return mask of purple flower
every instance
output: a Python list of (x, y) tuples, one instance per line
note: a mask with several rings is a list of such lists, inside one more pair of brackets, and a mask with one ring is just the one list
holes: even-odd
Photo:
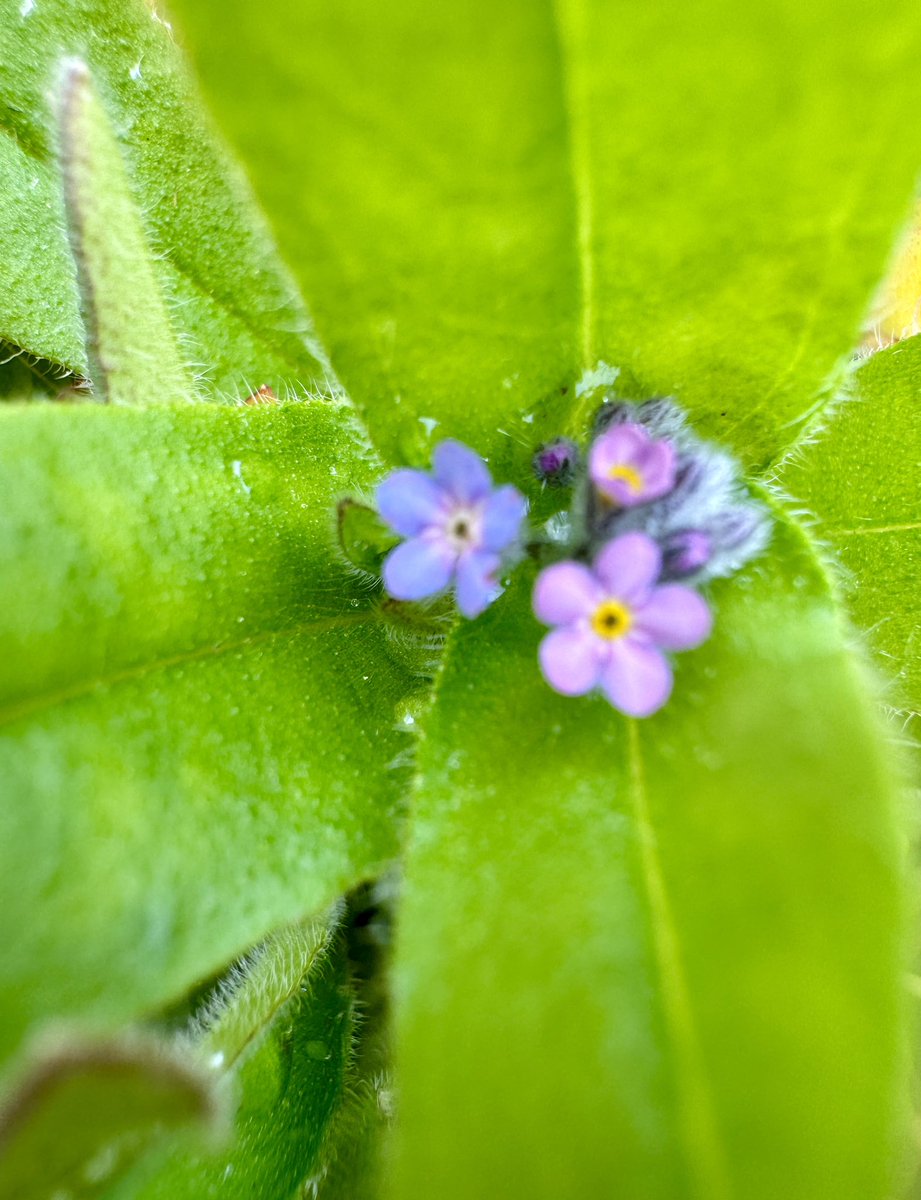
[(550, 686), (564, 695), (581, 695), (599, 686), (612, 705), (630, 716), (644, 717), (658, 710), (668, 699), (672, 686), (672, 669), (662, 650), (686, 650), (705, 641), (712, 627), (711, 613), (701, 595), (679, 583), (656, 586), (662, 563), (662, 553), (657, 543), (638, 530), (612, 540), (599, 552), (591, 568), (572, 561), (561, 562), (542, 571), (536, 581), (533, 598), (534, 614), (545, 624), (558, 626), (542, 640), (539, 653), (541, 669)]
[(579, 459), (579, 450), (575, 443), (568, 438), (560, 437), (554, 441), (541, 446), (535, 454), (533, 460), (534, 472), (540, 481), (554, 487), (568, 486), (573, 480)]
[(408, 539), (389, 554), (382, 567), (386, 591), (399, 600), (418, 600), (438, 593), (453, 583), (460, 612), (469, 619), (478, 615), (502, 592), (496, 578), (503, 553), (516, 544), (527, 507), (526, 500), (513, 485), (494, 488), (487, 465), (472, 450), (455, 440), (443, 441), (434, 452), (432, 474), (410, 469), (397, 470), (384, 479), (376, 491), (379, 514), (397, 533)]
[(663, 576), (670, 579), (685, 578), (701, 571), (713, 557), (713, 539), (707, 531), (691, 529), (678, 531), (668, 536), (663, 545)]
[(654, 440), (643, 426), (635, 423), (616, 424), (599, 436), (591, 447), (589, 459), (589, 474), (596, 488), (609, 500), (622, 507), (631, 507), (663, 496), (674, 487), (676, 474), (676, 450), (670, 441)]

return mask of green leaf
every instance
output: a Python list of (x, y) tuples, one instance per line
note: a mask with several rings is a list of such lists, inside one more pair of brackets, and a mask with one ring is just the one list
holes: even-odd
[(123, 159), (85, 64), (74, 60), (64, 65), (60, 88), (61, 152), (72, 241), (82, 283), (84, 318), (90, 334), (88, 350), (95, 390), (101, 398), (115, 404), (172, 403), (193, 398), (193, 383), (184, 368), (139, 214), (132, 200)]
[(190, 1127), (214, 1124), (218, 1109), (205, 1076), (158, 1042), (136, 1036), (115, 1041), (90, 1041), (57, 1036), (32, 1057), (17, 1083), (4, 1096), (0, 1110), (0, 1196), (5, 1200), (41, 1200), (65, 1194), (78, 1200), (98, 1195), (114, 1172), (124, 1170), (157, 1138), (162, 1139)]
[(52, 1013), (82, 1013), (108, 1025), (156, 1008), (222, 967), (272, 928), (319, 908), (395, 855), (405, 771), (394, 764), (406, 744), (397, 722), (405, 696), (418, 684), (419, 655), (406, 628), (395, 638), (368, 588), (335, 548), (336, 503), (345, 492), (367, 493), (379, 471), (345, 407), (328, 402), (230, 410), (205, 406), (140, 410), (91, 406), (0, 407), (0, 552), (3, 556), (0, 727), (0, 1054), (13, 1048), (26, 1027)]
[[(578, 269), (556, 30), (547, 0), (429, 5), (405, 0), (383, 6), (364, 0), (346, 5), (286, 2), (262, 12), (245, 1), (172, 0), (171, 5), (225, 131), (242, 155), (286, 256), (306, 291), (337, 372), (367, 419), (374, 441), (388, 456), (423, 465), (434, 442), (447, 434), (458, 435), (494, 458), (561, 420), (562, 387), (571, 385), (577, 346)], [(247, 95), (234, 82), (242, 71), (256, 71), (261, 85)]]
[(858, 371), (850, 393), (778, 470), (779, 483), (819, 517), (818, 534), (834, 547), (844, 568), (843, 586), (854, 622), (865, 631), (886, 675), (894, 682), (886, 696), (889, 705), (907, 715), (921, 713), (921, 644), (917, 600), (921, 545), (921, 523), (918, 516), (918, 472), (921, 465), (921, 428), (918, 421), (917, 400), (921, 383), (921, 340), (915, 338), (876, 356)]
[(232, 1145), (224, 1153), (208, 1155), (180, 1150), (142, 1165), (111, 1194), (109, 1200), (204, 1200), (288, 1200), (317, 1174), (330, 1122), (343, 1102), (355, 1018), (343, 940), (323, 920), (277, 933), (237, 969), (228, 995), (221, 996), (203, 1021), (208, 1026), (193, 1047), (224, 1073), (223, 1086), (240, 1094)]
[(457, 629), (421, 743), (396, 963), (400, 1117), (395, 1195), (408, 1198), (641, 1196), (811, 1200), (820, 1195), (859, 1200), (887, 1196), (901, 1081), (903, 880), (894, 827), (894, 798), (878, 732), (825, 579), (800, 532), (780, 523), (769, 558), (714, 590), (716, 632), (705, 647), (679, 658), (675, 694), (662, 713), (640, 724), (623, 719), (600, 698), (570, 699), (552, 693), (536, 670), (538, 627), (529, 611), (529, 580), (522, 577), (484, 617)]
[(267, 381), (283, 394), (284, 381), (321, 382), (328, 372), (325, 358), (314, 342), (309, 320), (288, 276), (279, 268), (270, 239), (235, 168), (229, 164), (203, 117), (166, 25), (153, 7), (140, 0), (0, 0), (0, 175), (9, 182), (0, 196), (0, 297), (0, 337), (79, 372), (87, 370), (74, 267), (66, 236), (55, 141), (55, 87), (64, 58), (80, 58), (88, 64), (125, 155), (131, 188), (156, 258), (156, 272), (188, 364), (196, 366), (205, 395), (245, 394)]
[[(859, 1), (740, 5), (731, 0), (616, 7), (599, 0), (449, 4), (288, 2), (267, 12), (245, 1), (172, 0), (217, 113), (243, 156), (289, 260), (298, 272), (338, 371), (382, 447), (419, 463), (427, 453), (421, 417), (497, 456), (514, 438), (534, 442), (521, 414), (560, 420), (559, 391), (599, 358), (623, 369), (622, 385), (643, 395), (674, 392), (751, 463), (767, 462), (836, 374), (853, 346), (898, 224), (906, 218), (921, 155), (921, 138), (907, 118), (921, 102), (921, 31), (912, 0), (896, 0), (882, 12)], [(240, 88), (243, 73), (258, 76), (259, 88)]]
[(5, 182), (0, 194), (0, 297), (0, 337), (77, 373), (86, 373), (84, 335), (77, 296), (76, 271), (66, 238), (63, 204), (48, 151), (47, 161), (39, 165), (28, 143), (17, 135), (9, 114), (19, 115), (12, 109), (7, 72), (17, 50), (9, 42), (14, 0), (0, 0), (0, 178)]

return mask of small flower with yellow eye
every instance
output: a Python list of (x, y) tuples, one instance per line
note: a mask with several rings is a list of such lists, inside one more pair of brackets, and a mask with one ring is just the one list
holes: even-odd
[(545, 624), (556, 626), (541, 642), (539, 659), (542, 671), (551, 688), (567, 696), (580, 695), (598, 687), (613, 706), (630, 716), (649, 716), (664, 705), (672, 689), (672, 668), (663, 651), (689, 650), (701, 644), (710, 634), (713, 619), (706, 603), (696, 591), (679, 584), (658, 584), (662, 566), (662, 549), (647, 535), (639, 531), (623, 534), (605, 545), (590, 566), (568, 560), (543, 569), (536, 581), (533, 598), (534, 614)]
[(589, 475), (597, 491), (607, 500), (620, 507), (630, 507), (654, 500), (671, 491), (675, 484), (677, 460), (675, 448), (671, 440), (655, 440), (644, 426), (631, 422), (613, 426), (596, 439), (589, 454)]

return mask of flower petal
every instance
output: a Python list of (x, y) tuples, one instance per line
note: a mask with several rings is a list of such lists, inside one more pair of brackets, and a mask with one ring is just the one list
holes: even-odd
[(601, 688), (612, 705), (629, 716), (644, 717), (652, 714), (665, 704), (672, 690), (672, 672), (670, 664), (656, 647), (639, 639), (628, 636), (611, 645), (608, 660), (601, 674)]
[(376, 495), (378, 510), (382, 519), (403, 537), (415, 537), (427, 527), (438, 521), (445, 498), (443, 491), (430, 475), (416, 470), (404, 469), (392, 472), (378, 486)]
[(433, 454), (433, 468), (436, 482), (454, 498), (463, 503), (471, 503), (484, 498), (490, 492), (492, 485), (491, 475), (484, 461), (472, 450), (458, 441), (448, 439), (440, 443)]
[(677, 457), (673, 445), (666, 441), (652, 441), (645, 447), (637, 458), (637, 466), (643, 479), (642, 498), (644, 502), (663, 496), (674, 488), (676, 479)]
[(636, 604), (644, 601), (659, 576), (661, 565), (661, 550), (657, 543), (645, 533), (633, 531), (621, 535), (604, 546), (595, 559), (594, 569), (605, 588), (614, 597), (631, 604)]
[(437, 593), (447, 586), (454, 571), (455, 557), (448, 546), (441, 540), (417, 537), (403, 543), (390, 553), (383, 564), (383, 575), (385, 586), (390, 595), (400, 600), (417, 600)]
[(462, 556), (458, 563), (456, 579), (456, 600), (459, 611), (468, 619), (472, 619), (479, 615), (501, 594), (503, 589), (496, 579), (496, 573), (500, 565), (499, 555), (487, 553), (469, 553)]
[(545, 678), (552, 688), (564, 695), (581, 695), (592, 689), (598, 682), (602, 666), (604, 648), (599, 644), (599, 640), (588, 630), (571, 628), (557, 629), (548, 634), (541, 642), (539, 650), (539, 662)]
[(597, 484), (606, 479), (611, 468), (626, 465), (632, 465), (650, 441), (648, 433), (639, 425), (630, 423), (613, 426), (595, 441), (590, 451), (589, 468), (591, 477)]
[(646, 602), (636, 609), (634, 615), (636, 629), (647, 636), (660, 647), (669, 650), (686, 650), (700, 645), (710, 634), (712, 627), (712, 615), (704, 599), (691, 588), (676, 584), (656, 588)]
[(481, 543), (485, 549), (498, 552), (504, 550), (517, 539), (527, 508), (527, 502), (522, 494), (512, 485), (506, 485), (493, 492), (487, 500), (483, 509), (483, 517)]
[(579, 563), (564, 561), (546, 568), (539, 574), (535, 583), (532, 602), (535, 615), (543, 623), (551, 625), (568, 625), (584, 617), (589, 617), (605, 597), (597, 580), (587, 567)]

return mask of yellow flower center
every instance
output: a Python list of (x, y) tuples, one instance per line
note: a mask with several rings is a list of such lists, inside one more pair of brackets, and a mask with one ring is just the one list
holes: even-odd
[(633, 492), (638, 493), (642, 491), (643, 485), (643, 480), (640, 474), (633, 467), (626, 465), (616, 465), (609, 468), (607, 474), (608, 478), (613, 481), (624, 481)]
[(592, 617), (592, 628), (597, 635), (608, 640), (615, 640), (625, 635), (629, 630), (633, 622), (632, 613), (627, 607), (615, 600), (607, 600), (599, 605)]

